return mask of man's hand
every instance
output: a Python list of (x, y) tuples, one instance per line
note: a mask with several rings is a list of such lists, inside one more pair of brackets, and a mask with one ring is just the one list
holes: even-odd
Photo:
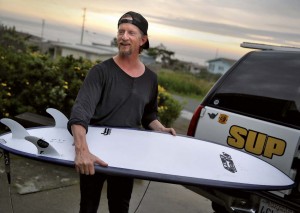
[(75, 163), (75, 167), (77, 172), (83, 174), (89, 175), (93, 175), (95, 174), (95, 170), (94, 166), (95, 164), (99, 164), (99, 165), (107, 168), (108, 164), (96, 156), (91, 153), (90, 153), (86, 140), (86, 131), (84, 127), (80, 125), (72, 125), (71, 127), (74, 140), (75, 150), (75, 160), (74, 158)]
[(175, 129), (171, 128), (164, 128), (160, 131), (165, 132), (166, 132), (171, 134), (175, 136), (176, 136), (176, 132)]
[(99, 164), (100, 166), (107, 167), (108, 165), (108, 164), (96, 156), (92, 154), (88, 151), (76, 151), (75, 162), (75, 167), (77, 172), (82, 174), (89, 175), (93, 175), (95, 174), (95, 170), (94, 166), (95, 164)]
[(163, 125), (159, 122), (161, 121), (156, 120), (152, 121), (149, 125), (150, 129), (157, 131), (170, 133), (171, 134), (175, 136), (176, 136), (176, 131), (172, 128), (167, 128), (163, 126), (165, 125)]

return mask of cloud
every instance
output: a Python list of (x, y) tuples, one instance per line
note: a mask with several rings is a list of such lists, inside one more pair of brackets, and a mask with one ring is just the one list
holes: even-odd
[(259, 38), (264, 41), (269, 42), (274, 42), (279, 43), (287, 41), (298, 42), (300, 43), (300, 32), (288, 32), (274, 27), (276, 30), (261, 29), (257, 28), (253, 28), (253, 26), (245, 27), (235, 25), (204, 21), (188, 19), (170, 19), (163, 17), (151, 17), (161, 24), (167, 25), (179, 28), (183, 28), (196, 31), (203, 32), (211, 33), (224, 36), (234, 37), (246, 39), (251, 39), (251, 40), (255, 37)]
[(291, 43), (300, 45), (300, 29), (298, 25), (300, 1), (296, 0), (280, 1), (282, 0), (263, 0), (241, 1), (237, 0), (225, 1), (218, 0), (194, 1), (191, 0), (179, 5), (179, 1), (172, 1), (165, 13), (156, 13), (146, 14), (155, 22), (164, 25), (201, 32), (211, 33), (218, 35), (252, 40), (258, 39), (262, 42), (285, 44), (291, 44)]
[[(221, 52), (226, 51), (226, 54), (240, 52), (237, 50), (240, 42), (244, 41), (296, 46), (300, 46), (300, 37), (299, 18), (300, 0), (294, 0), (188, 0), (150, 0), (125, 0), (104, 1), (94, 0), (87, 0), (83, 1), (79, 0), (66, 1), (56, 0), (29, 0), (25, 1), (19, 0), (1, 0), (0, 21), (2, 16), (9, 13), (16, 18), (26, 17), (37, 20), (39, 25), (42, 19), (46, 19), (46, 25), (49, 26), (52, 22), (64, 25), (69, 28), (76, 27), (78, 32), (82, 23), (83, 8), (87, 8), (86, 19), (86, 30), (99, 33), (104, 33), (114, 36), (116, 24), (120, 16), (124, 13), (131, 10), (141, 13), (149, 21), (149, 25), (156, 24), (155, 32), (159, 32), (160, 37), (156, 37), (152, 34), (151, 40), (154, 44), (154, 36), (157, 42), (166, 43), (175, 48), (178, 47), (178, 53), (182, 51), (185, 55), (190, 51), (194, 56), (198, 51), (209, 52), (207, 51), (215, 52), (216, 47)], [(171, 39), (178, 39), (177, 43), (171, 43)], [(183, 48), (187, 49), (183, 52)], [(213, 53), (209, 53), (210, 57)]]

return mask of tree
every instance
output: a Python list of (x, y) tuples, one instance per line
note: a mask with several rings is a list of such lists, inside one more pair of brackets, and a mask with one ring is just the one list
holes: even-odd
[(163, 44), (161, 44), (153, 48), (149, 48), (147, 51), (148, 55), (154, 57), (156, 59), (160, 60), (162, 63), (162, 67), (166, 68), (173, 64), (176, 60), (171, 58), (175, 55), (175, 52), (168, 50), (167, 49)]
[(111, 42), (111, 46), (113, 47), (117, 47), (118, 46), (117, 42), (117, 38), (115, 37), (114, 37)]

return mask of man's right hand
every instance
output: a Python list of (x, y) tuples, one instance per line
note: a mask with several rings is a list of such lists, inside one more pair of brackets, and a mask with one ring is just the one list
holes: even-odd
[(95, 170), (94, 166), (95, 164), (99, 164), (100, 166), (107, 167), (108, 165), (108, 164), (96, 156), (92, 154), (88, 151), (76, 151), (75, 162), (75, 167), (77, 172), (82, 174), (89, 175), (93, 175), (95, 174)]
[(99, 165), (107, 168), (108, 164), (96, 156), (91, 153), (90, 153), (86, 140), (86, 130), (83, 126), (79, 125), (73, 125), (71, 126), (73, 137), (74, 137), (75, 153), (75, 160), (74, 158), (76, 171), (82, 174), (90, 175), (94, 175), (95, 174), (95, 170), (94, 166), (95, 164), (99, 164)]

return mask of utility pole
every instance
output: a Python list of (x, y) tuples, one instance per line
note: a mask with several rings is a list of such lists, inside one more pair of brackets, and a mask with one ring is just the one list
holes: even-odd
[(82, 9), (84, 10), (83, 16), (83, 20), (81, 34), (81, 39), (80, 44), (82, 44), (83, 43), (84, 29), (85, 22), (86, 8)]
[(43, 52), (43, 43), (44, 33), (45, 21), (46, 20), (42, 19), (42, 29), (41, 34), (40, 47), (40, 51)]

